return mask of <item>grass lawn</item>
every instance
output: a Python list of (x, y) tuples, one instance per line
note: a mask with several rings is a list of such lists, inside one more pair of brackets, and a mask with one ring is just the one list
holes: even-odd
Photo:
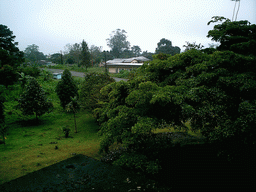
[[(76, 116), (78, 133), (74, 133), (74, 121), (73, 114), (67, 113), (60, 107), (58, 98), (54, 90), (58, 80), (52, 80), (48, 82), (41, 81), (40, 83), (45, 90), (51, 93), (49, 97), (52, 101), (54, 105), (54, 109), (51, 113), (43, 115), (39, 119), (39, 125), (34, 121), (35, 117), (23, 117), (20, 111), (13, 108), (18, 103), (15, 99), (20, 91), (17, 87), (7, 93), (8, 95), (8, 102), (5, 103), (6, 111), (6, 122), (9, 126), (8, 134), (6, 136), (6, 145), (0, 145), (0, 184), (11, 180), (48, 166), (68, 158), (72, 156), (72, 153), (81, 154), (98, 159), (100, 158), (98, 152), (100, 138), (97, 134), (98, 126), (89, 112), (85, 111), (80, 111)], [(61, 128), (67, 126), (71, 129), (69, 138), (65, 138)], [(59, 149), (54, 149), (56, 145)]]

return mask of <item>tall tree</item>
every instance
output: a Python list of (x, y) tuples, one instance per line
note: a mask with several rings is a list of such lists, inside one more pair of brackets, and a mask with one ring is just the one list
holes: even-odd
[(135, 57), (138, 57), (142, 51), (141, 52), (141, 48), (137, 45), (133, 45), (135, 46), (131, 47), (132, 52)]
[(163, 38), (162, 38), (158, 44), (157, 42), (157, 47), (155, 51), (156, 55), (157, 54), (161, 53), (174, 55), (180, 53), (180, 48), (176, 46), (174, 47), (172, 46), (172, 42), (170, 40)]
[(75, 82), (74, 81), (71, 75), (71, 72), (67, 69), (65, 69), (63, 73), (63, 75), (61, 79), (58, 83), (56, 87), (56, 92), (60, 100), (61, 106), (65, 109), (67, 104), (71, 102), (71, 97), (79, 96), (78, 95), (78, 89)]
[(94, 46), (96, 45), (91, 45), (90, 49), (89, 50), (89, 51), (91, 55), (92, 66), (93, 65), (98, 64), (100, 63), (102, 59), (104, 59), (102, 52), (102, 47)]
[(76, 43), (71, 46), (69, 54), (73, 57), (77, 65), (80, 66), (81, 52), (81, 44)]
[(18, 46), (18, 42), (14, 42), (14, 39), (17, 37), (13, 35), (13, 33), (7, 26), (0, 24), (0, 67), (4, 66), (5, 65), (9, 65), (15, 68), (24, 61), (24, 56), (23, 58), (24, 53), (18, 49), (17, 44)]
[(87, 70), (87, 69), (90, 65), (91, 66), (90, 60), (91, 56), (89, 51), (88, 48), (87, 43), (83, 40), (81, 44), (81, 65), (84, 67), (86, 67), (86, 72)]
[(111, 48), (113, 53), (116, 58), (119, 58), (121, 54), (125, 49), (129, 50), (130, 46), (130, 42), (128, 40), (127, 42), (126, 30), (116, 29), (116, 31), (112, 31), (112, 34), (110, 34), (110, 38), (107, 39), (107, 45)]
[(46, 56), (41, 52), (39, 52), (39, 46), (38, 46), (34, 44), (30, 45), (28, 45), (24, 52), (25, 53), (24, 57), (33, 62), (36, 62), (40, 60), (45, 60), (46, 58)]

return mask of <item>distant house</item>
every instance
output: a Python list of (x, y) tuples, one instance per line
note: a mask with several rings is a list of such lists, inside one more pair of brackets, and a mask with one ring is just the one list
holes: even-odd
[(137, 68), (141, 66), (142, 66), (145, 61), (149, 61), (150, 60), (145, 57), (141, 56), (140, 57), (126, 58), (118, 58), (111, 60), (107, 61), (107, 67), (109, 71), (109, 73), (118, 73), (122, 70), (127, 70), (131, 71), (133, 68)]
[(61, 79), (62, 75), (62, 73), (53, 73), (53, 78), (56, 79)]

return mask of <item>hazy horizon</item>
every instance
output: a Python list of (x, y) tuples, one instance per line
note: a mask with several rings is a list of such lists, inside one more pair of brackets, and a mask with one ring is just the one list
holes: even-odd
[[(138, 45), (142, 51), (154, 52), (160, 39), (165, 38), (171, 41), (173, 46), (177, 46), (184, 50), (183, 46), (187, 41), (198, 44), (200, 43), (206, 47), (213, 42), (206, 37), (209, 30), (213, 29), (214, 23), (208, 26), (207, 23), (214, 16), (223, 16), (231, 20), (232, 18), (235, 1), (227, 0), (158, 0), (87, 0), (89, 1), (77, 0), (70, 1), (64, 0), (57, 0), (53, 1), (45, 0), (2, 0), (0, 3), (0, 18), (1, 24), (6, 25), (13, 33), (16, 37), (14, 41), (19, 43), (18, 47), (23, 52), (28, 45), (35, 44), (39, 46), (39, 51), (47, 55), (64, 51), (64, 46), (67, 44), (81, 43), (83, 39), (87, 42), (89, 46), (94, 45), (99, 47), (102, 46), (102, 50), (110, 50), (105, 40), (110, 37), (111, 32), (119, 28), (126, 31), (127, 39), (131, 45)], [(253, 24), (256, 23), (256, 0), (248, 0), (246, 1), (241, 1), (239, 10), (237, 20), (247, 20)]]

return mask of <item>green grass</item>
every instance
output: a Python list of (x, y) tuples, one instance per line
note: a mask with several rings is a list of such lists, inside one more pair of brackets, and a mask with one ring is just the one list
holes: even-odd
[[(67, 113), (60, 107), (58, 98), (54, 90), (58, 80), (43, 81), (39, 80), (40, 83), (45, 90), (50, 93), (49, 97), (52, 101), (54, 105), (54, 109), (51, 113), (43, 115), (39, 119), (39, 124), (36, 124), (34, 116), (26, 117), (22, 115), (20, 110), (16, 110), (15, 107), (18, 103), (15, 99), (19, 94), (13, 95), (18, 91), (14, 89), (13, 91), (8, 90), (7, 94), (9, 95), (8, 100), (5, 104), (6, 112), (6, 122), (9, 127), (8, 133), (6, 136), (6, 145), (0, 145), (0, 184), (4, 183), (42, 168), (71, 157), (71, 153), (82, 154), (97, 159), (101, 158), (98, 153), (100, 138), (97, 134), (98, 126), (90, 113), (86, 111), (80, 111), (76, 116), (78, 133), (74, 133), (74, 119), (73, 114)], [(60, 128), (67, 126), (71, 129), (69, 138), (64, 138), (64, 134)], [(49, 144), (52, 142), (57, 142), (57, 144)], [(55, 146), (59, 146), (56, 151)]]

